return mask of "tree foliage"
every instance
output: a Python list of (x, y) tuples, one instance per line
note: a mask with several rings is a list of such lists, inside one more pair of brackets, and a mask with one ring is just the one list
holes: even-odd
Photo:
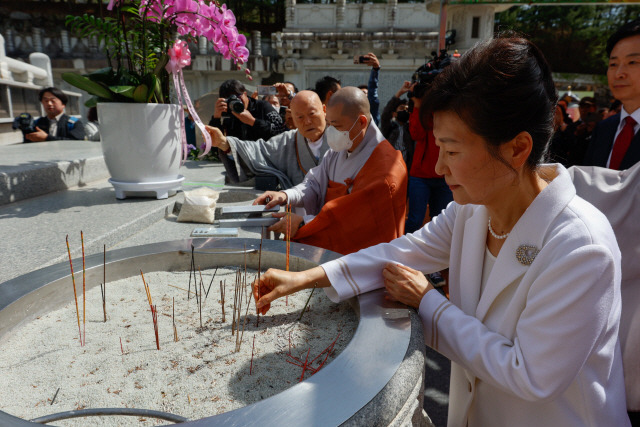
[(614, 5), (545, 6), (516, 6), (496, 15), (495, 27), (497, 32), (514, 31), (524, 36), (536, 44), (543, 52), (554, 72), (596, 74), (605, 74), (607, 65), (607, 60), (605, 48), (608, 37), (623, 24), (640, 16), (640, 6)]

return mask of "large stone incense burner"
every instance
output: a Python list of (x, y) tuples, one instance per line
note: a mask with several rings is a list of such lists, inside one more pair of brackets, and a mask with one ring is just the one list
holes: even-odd
[[(31, 426), (69, 418), (111, 414), (141, 416), (162, 419), (188, 426), (236, 425), (241, 426), (325, 426), (352, 425), (363, 426), (424, 424), (422, 405), (424, 366), (424, 341), (420, 322), (414, 312), (402, 306), (386, 302), (381, 290), (352, 299), (352, 306), (359, 317), (358, 329), (347, 346), (335, 359), (316, 374), (276, 395), (236, 410), (196, 420), (187, 420), (178, 414), (168, 414), (144, 409), (92, 408), (56, 414), (30, 421), (0, 411), (0, 425), (8, 427)], [(257, 269), (260, 239), (192, 239), (153, 244), (111, 251), (106, 254), (109, 281), (139, 275), (139, 271), (188, 271), (190, 267), (192, 242), (203, 268), (243, 264), (246, 256), (247, 267)], [(0, 351), (12, 351), (2, 347), (3, 337), (19, 326), (68, 303), (68, 288), (71, 280), (68, 263), (59, 263), (0, 284)], [(296, 271), (307, 269), (338, 257), (336, 253), (304, 245), (291, 244), (290, 269)], [(285, 268), (285, 242), (264, 239), (261, 260), (262, 268)], [(87, 284), (97, 285), (102, 279), (103, 254), (86, 257)], [(12, 393), (3, 389), (0, 393)]]

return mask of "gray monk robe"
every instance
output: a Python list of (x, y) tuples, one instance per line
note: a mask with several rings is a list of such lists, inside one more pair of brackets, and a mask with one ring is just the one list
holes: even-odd
[(318, 157), (315, 156), (305, 138), (296, 130), (291, 130), (272, 137), (268, 140), (247, 141), (232, 137), (226, 137), (231, 149), (240, 181), (244, 181), (256, 175), (275, 175), (279, 181), (282, 189), (288, 189), (302, 182), (308, 170), (318, 165), (329, 148), (324, 135), (318, 153)]

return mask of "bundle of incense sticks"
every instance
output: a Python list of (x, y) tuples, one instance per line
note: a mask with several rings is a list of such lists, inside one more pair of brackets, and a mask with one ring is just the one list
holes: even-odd
[(142, 270), (140, 270), (141, 275), (143, 283), (148, 300), (149, 305), (151, 310), (154, 329), (156, 342), (157, 350), (160, 350), (159, 341), (158, 331), (157, 312), (157, 307), (152, 304), (152, 300), (149, 287), (145, 280)]
[(82, 334), (80, 324), (78, 304), (76, 288), (75, 282), (75, 278), (73, 270), (72, 260), (70, 250), (68, 238), (68, 234), (66, 237), (66, 242), (67, 246), (70, 265), (72, 281), (73, 285), (74, 296), (76, 308), (77, 320), (78, 324), (79, 334), (80, 345), (82, 346)]

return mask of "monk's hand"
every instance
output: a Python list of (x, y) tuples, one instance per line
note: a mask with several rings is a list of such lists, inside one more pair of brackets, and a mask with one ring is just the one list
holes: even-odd
[(284, 192), (266, 191), (255, 200), (254, 199), (253, 205), (266, 205), (264, 209), (269, 209), (273, 207), (286, 204), (287, 200), (287, 194)]
[(292, 294), (305, 288), (306, 276), (300, 272), (287, 272), (282, 270), (269, 269), (265, 274), (261, 275), (260, 280), (256, 279), (252, 285), (252, 290), (258, 312), (264, 315), (270, 308), (270, 304), (275, 300), (284, 296)]
[(294, 238), (300, 226), (303, 221), (303, 217), (299, 215), (295, 214), (288, 214), (284, 212), (272, 213), (272, 216), (276, 218), (282, 218), (278, 222), (266, 229), (270, 232), (284, 233), (286, 240), (288, 232), (287, 221), (287, 215), (291, 216), (290, 217), (290, 226), (291, 234), (288, 238)]
[(205, 128), (210, 136), (212, 140), (212, 146), (222, 149), (223, 151), (227, 151), (231, 148), (226, 138), (220, 129), (211, 126), (205, 125)]
[(398, 301), (412, 307), (418, 308), (423, 297), (428, 291), (435, 288), (428, 282), (423, 273), (408, 267), (394, 263), (387, 263), (383, 271), (384, 284), (392, 300)]
[(29, 133), (25, 135), (25, 138), (30, 141), (35, 142), (42, 142), (47, 140), (48, 134), (42, 130), (38, 127), (36, 127), (36, 132)]

